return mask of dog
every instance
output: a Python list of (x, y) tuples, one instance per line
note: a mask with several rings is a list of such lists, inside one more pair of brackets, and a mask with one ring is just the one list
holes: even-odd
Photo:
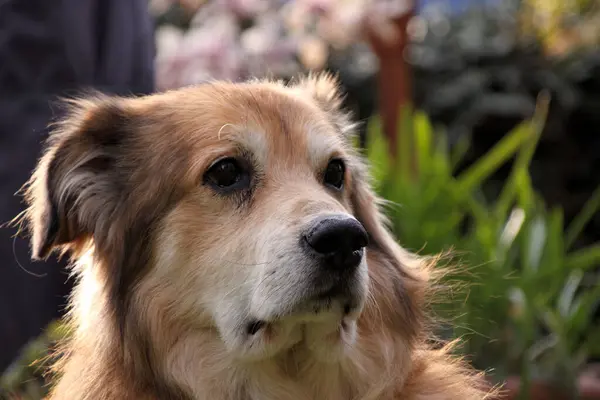
[(70, 254), (75, 285), (67, 321), (72, 330), (62, 345), (50, 399), (305, 400), (391, 399), (398, 400), (482, 400), (492, 392), (481, 375), (452, 353), (451, 345), (432, 345), (427, 303), (435, 286), (435, 259), (415, 256), (399, 246), (387, 227), (380, 200), (370, 187), (367, 165), (351, 143), (356, 126), (344, 109), (337, 79), (329, 74), (312, 74), (292, 83), (258, 80), (243, 83), (213, 82), (138, 98), (89, 94), (70, 101), (68, 115), (53, 127), (45, 152), (25, 189), (26, 223), (30, 230), (33, 259), (44, 259), (52, 253)]

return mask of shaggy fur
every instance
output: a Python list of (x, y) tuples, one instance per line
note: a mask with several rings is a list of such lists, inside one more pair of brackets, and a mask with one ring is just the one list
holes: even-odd
[[(97, 95), (71, 101), (71, 114), (53, 130), (47, 149), (26, 189), (27, 221), (31, 231), (33, 258), (45, 258), (54, 250), (71, 253), (77, 286), (71, 298), (69, 322), (73, 330), (55, 370), (58, 376), (50, 397), (55, 400), (90, 399), (318, 400), (379, 399), (428, 400), (482, 400), (489, 394), (483, 378), (451, 354), (451, 347), (431, 347), (425, 311), (431, 286), (433, 260), (418, 258), (399, 247), (387, 229), (376, 198), (369, 185), (366, 167), (350, 145), (354, 126), (340, 108), (340, 98), (333, 77), (320, 74), (288, 86), (275, 82), (258, 81), (239, 84), (218, 82), (140, 98), (114, 98)], [(344, 213), (358, 219), (368, 233), (370, 242), (356, 277), (352, 308), (344, 315), (335, 299), (307, 314), (291, 307), (308, 288), (312, 265), (298, 246), (297, 236), (308, 220), (327, 213)], [(228, 195), (215, 192), (202, 178), (213, 162), (226, 155), (245, 160), (252, 175), (249, 189)], [(345, 188), (337, 194), (321, 184), (322, 171), (333, 156), (346, 162)], [(244, 328), (255, 317), (268, 322), (257, 334)]]

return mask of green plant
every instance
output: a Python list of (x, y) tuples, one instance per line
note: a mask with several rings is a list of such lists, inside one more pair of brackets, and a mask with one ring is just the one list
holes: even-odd
[[(378, 118), (370, 120), (366, 153), (371, 165), (377, 192), (386, 200), (393, 229), (404, 247), (423, 254), (454, 252), (450, 262), (464, 266), (447, 277), (468, 290), (460, 291), (438, 311), (444, 316), (452, 316), (444, 336), (464, 338), (463, 350), (478, 368), (491, 369), (501, 378), (511, 374), (520, 374), (525, 386), (532, 379), (547, 379), (572, 391), (577, 373), (591, 354), (600, 354), (600, 330), (592, 324), (592, 314), (600, 299), (600, 289), (592, 272), (593, 267), (600, 265), (600, 245), (574, 251), (569, 248), (585, 224), (600, 206), (600, 188), (565, 232), (561, 209), (547, 210), (545, 204), (532, 187), (528, 167), (543, 128), (549, 101), (546, 95), (541, 95), (533, 118), (520, 124), (485, 155), (457, 177), (453, 172), (469, 144), (463, 141), (450, 150), (443, 134), (436, 134), (424, 113), (403, 109), (396, 158), (392, 160)], [(502, 165), (513, 159), (511, 174), (497, 198), (486, 198), (484, 191), (486, 179)]]
[(40, 399), (47, 395), (47, 382), (46, 369), (53, 360), (50, 350), (58, 340), (64, 338), (67, 333), (67, 329), (65, 325), (58, 321), (54, 321), (47, 326), (44, 333), (37, 338), (31, 341), (23, 350), (20, 356), (0, 377), (0, 399), (28, 399), (35, 400)]

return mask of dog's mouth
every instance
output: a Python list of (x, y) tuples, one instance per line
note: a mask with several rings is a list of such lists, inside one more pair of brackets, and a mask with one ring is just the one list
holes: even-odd
[(330, 314), (337, 315), (340, 319), (340, 324), (347, 324), (348, 320), (355, 319), (360, 308), (359, 302), (351, 295), (349, 290), (341, 286), (334, 286), (307, 299), (307, 300), (300, 302), (287, 313), (268, 319), (260, 319), (256, 318), (250, 319), (246, 326), (246, 332), (250, 337), (262, 331), (268, 330), (269, 326), (278, 322), (289, 319), (301, 322), (309, 322), (319, 318), (319, 315)]
[(252, 320), (251, 322), (247, 324), (246, 331), (247, 335), (254, 335), (267, 325), (267, 322), (262, 320)]

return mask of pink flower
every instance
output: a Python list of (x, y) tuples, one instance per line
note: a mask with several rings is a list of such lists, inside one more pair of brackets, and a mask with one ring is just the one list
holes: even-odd
[[(208, 0), (195, 13), (189, 30), (185, 33), (173, 27), (162, 27), (157, 30), (157, 55), (156, 60), (157, 86), (162, 89), (203, 82), (210, 79), (222, 79), (235, 80), (268, 75), (276, 77), (289, 77), (304, 69), (322, 69), (326, 61), (329, 46), (344, 48), (363, 40), (362, 35), (367, 27), (375, 28), (383, 36), (393, 37), (394, 32), (389, 19), (403, 14), (412, 4), (410, 0)], [(243, 31), (239, 25), (240, 17), (253, 19), (255, 25)], [(155, 9), (165, 8), (165, 3), (173, 0), (153, 0)], [(298, 63), (296, 55), (302, 60), (303, 66)]]

